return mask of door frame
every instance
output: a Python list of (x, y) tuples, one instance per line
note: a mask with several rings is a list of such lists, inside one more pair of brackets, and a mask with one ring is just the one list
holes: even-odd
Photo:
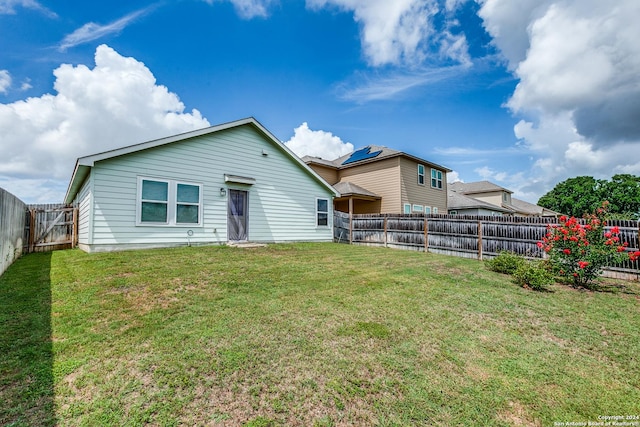
[[(227, 202), (227, 240), (231, 242), (241, 242), (248, 241), (249, 223), (249, 190), (229, 188), (228, 191), (229, 196)], [(231, 239), (231, 230), (232, 224), (235, 220), (235, 218), (239, 218), (237, 215), (233, 215), (231, 207), (232, 207), (232, 193), (244, 194), (243, 212), (244, 214), (240, 218), (243, 218), (244, 235), (244, 239)]]

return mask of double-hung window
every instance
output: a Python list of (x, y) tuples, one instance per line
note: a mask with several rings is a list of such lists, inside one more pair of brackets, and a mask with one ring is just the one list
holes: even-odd
[(425, 169), (424, 165), (420, 164), (418, 164), (418, 184), (420, 185), (424, 185), (425, 183)]
[(329, 199), (318, 198), (316, 201), (316, 225), (325, 227), (329, 225)]
[(200, 221), (200, 202), (201, 186), (192, 184), (181, 183), (177, 183), (176, 192), (176, 224), (198, 224)]
[(140, 204), (139, 223), (151, 223), (168, 224), (169, 181), (162, 181), (142, 179), (140, 182)]
[(433, 188), (442, 189), (443, 187), (442, 179), (443, 177), (442, 171), (435, 169), (431, 169), (431, 187)]
[(202, 184), (192, 183), (154, 178), (138, 177), (138, 205), (136, 221), (136, 225), (155, 225), (178, 226), (182, 225), (197, 226), (202, 225)]

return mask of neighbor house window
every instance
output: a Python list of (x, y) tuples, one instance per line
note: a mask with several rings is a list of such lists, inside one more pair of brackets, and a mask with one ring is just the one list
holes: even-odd
[(436, 169), (431, 169), (431, 187), (441, 189), (443, 188), (442, 179), (442, 171), (440, 171)]
[(425, 213), (426, 214), (430, 214), (431, 212), (431, 207), (427, 206), (426, 205), (424, 209)]
[(418, 164), (418, 184), (420, 185), (424, 185), (425, 183), (425, 169), (424, 165)]
[(138, 177), (138, 214), (136, 220), (137, 225), (201, 225), (202, 219), (202, 185), (171, 180)]
[(438, 214), (438, 207), (433, 207), (433, 212), (434, 214)]
[(405, 203), (404, 206), (404, 214), (410, 214), (411, 212), (411, 204), (409, 203)]
[(316, 204), (316, 216), (317, 226), (329, 226), (329, 199), (322, 199), (318, 198)]
[(424, 209), (422, 205), (413, 204), (413, 211), (416, 212), (423, 212)]

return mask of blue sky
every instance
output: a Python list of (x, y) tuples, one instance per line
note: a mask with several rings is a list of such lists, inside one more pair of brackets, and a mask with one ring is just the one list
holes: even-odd
[(333, 158), (369, 144), (384, 145), (454, 169), (449, 178), (470, 182), (485, 179), (515, 191), (515, 196), (533, 202), (563, 179), (581, 175), (608, 178), (617, 173), (640, 174), (640, 41), (640, 3), (635, 0), (518, 0), (209, 0), (88, 2), (84, 1), (0, 0), (0, 186), (27, 202), (61, 202), (77, 157), (253, 115), (296, 153)]

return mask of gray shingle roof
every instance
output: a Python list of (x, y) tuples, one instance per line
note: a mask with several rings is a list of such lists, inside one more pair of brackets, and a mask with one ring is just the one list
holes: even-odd
[(382, 198), (376, 194), (365, 189), (364, 188), (350, 182), (340, 182), (333, 185), (334, 189), (340, 193), (341, 197), (352, 195), (357, 195), (371, 197)]
[(454, 191), (448, 191), (448, 201), (447, 206), (449, 210), (472, 209), (484, 209), (507, 213), (512, 213), (515, 211), (473, 198)]
[(503, 191), (510, 193), (514, 193), (512, 191), (505, 188), (497, 185), (488, 181), (478, 181), (476, 182), (466, 183), (460, 182), (456, 182), (448, 184), (448, 188), (454, 191), (464, 194), (472, 194), (488, 192)]
[[(450, 172), (451, 170), (445, 167), (400, 151), (391, 149), (383, 146), (370, 145), (361, 148), (350, 153), (333, 160), (328, 160), (312, 156), (305, 156), (301, 159), (306, 163), (313, 163), (333, 167), (340, 169), (358, 165), (371, 162), (378, 161), (398, 156), (405, 156), (425, 165), (439, 169), (446, 172)], [(365, 155), (363, 159), (344, 164), (353, 154), (364, 149), (369, 149), (368, 152), (372, 154), (380, 151), (380, 153), (373, 156), (367, 156)]]

